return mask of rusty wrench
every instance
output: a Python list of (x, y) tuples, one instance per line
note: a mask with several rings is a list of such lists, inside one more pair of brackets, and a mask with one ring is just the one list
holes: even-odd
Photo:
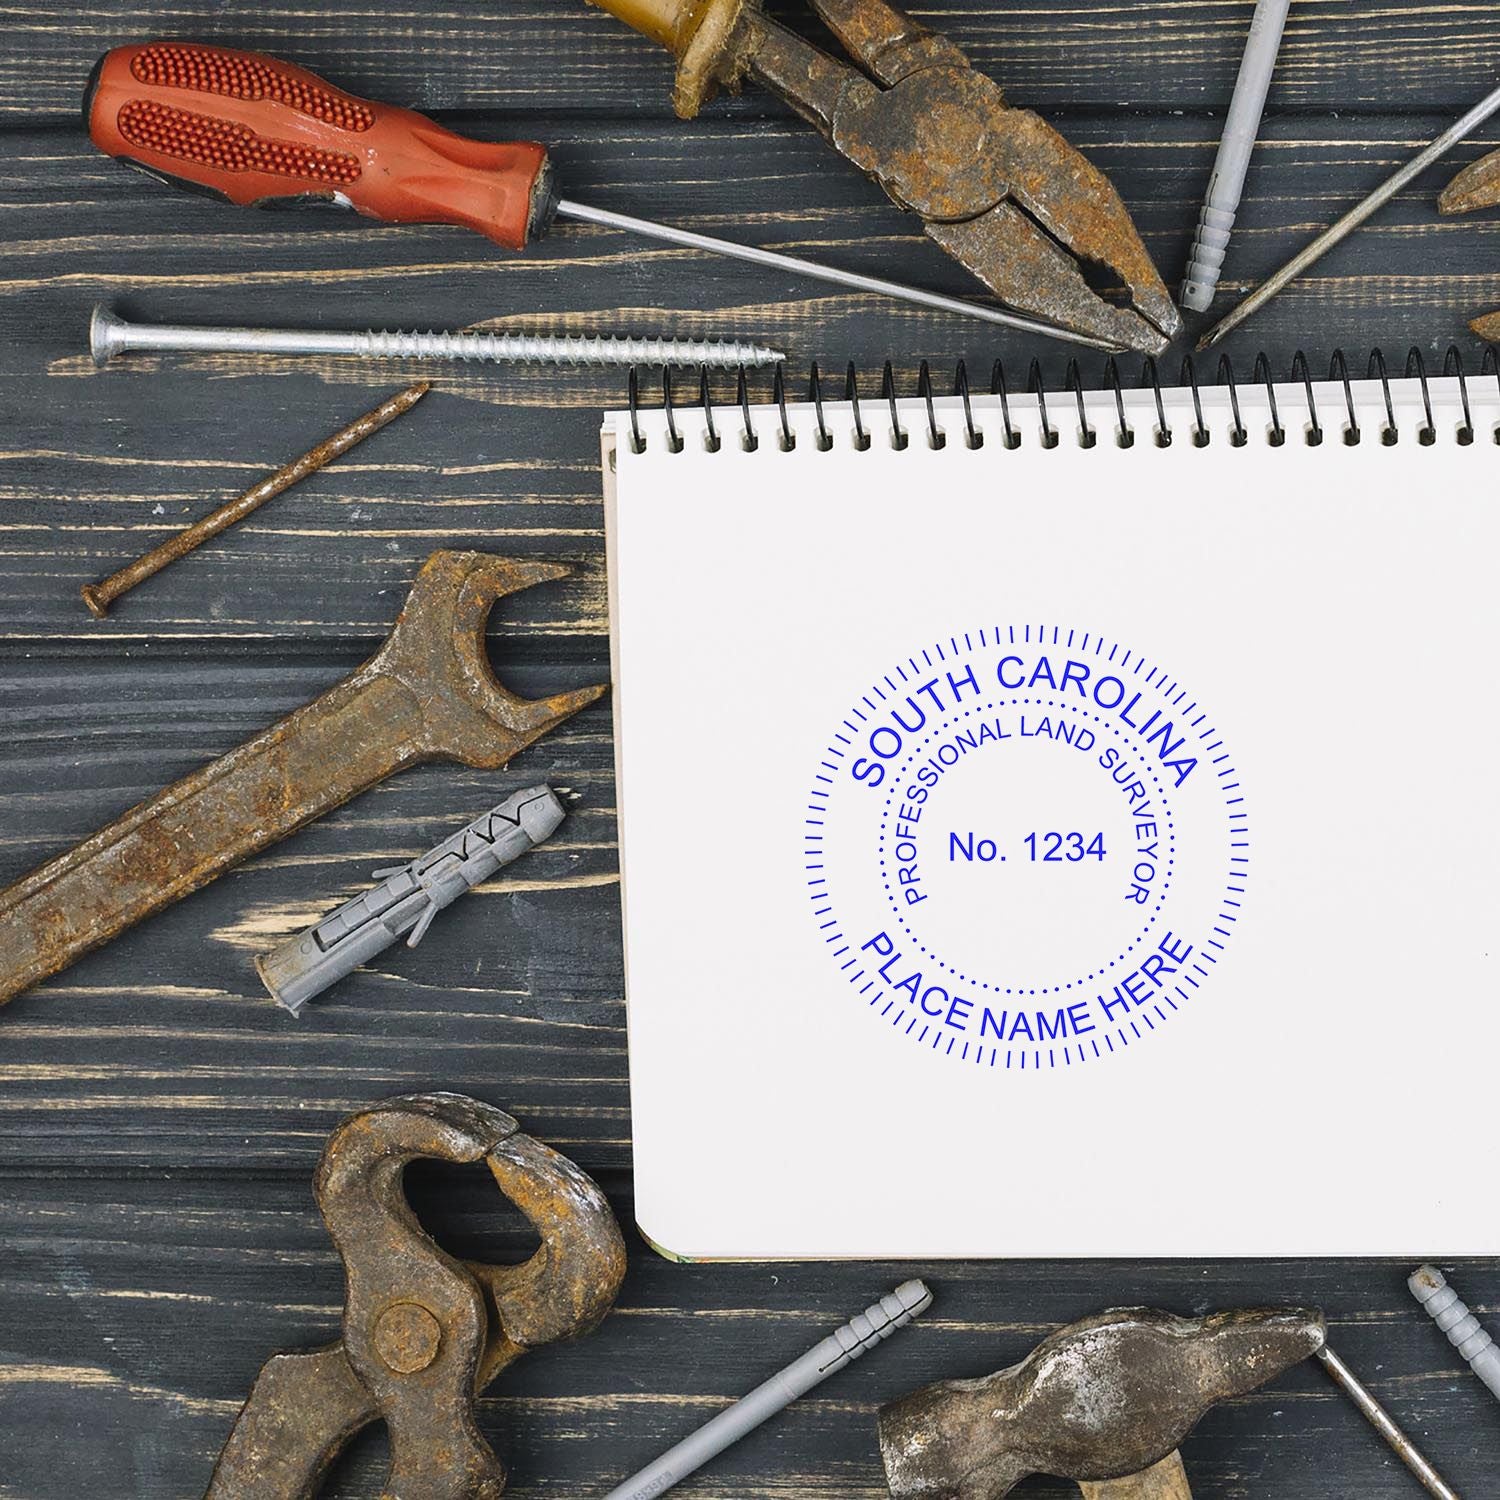
[(253, 739), (152, 797), (72, 849), (38, 867), (0, 894), (0, 1004), (134, 924), (204, 885), (232, 866), (403, 768), (425, 760), (448, 759), (479, 768), (498, 769), (522, 749), (607, 691), (602, 684), (536, 701), (522, 700), (496, 681), (484, 640), (490, 608), (501, 597), (567, 574), (563, 567), (474, 552), (438, 551), (421, 568), (397, 624), (379, 651), (348, 678)]
[[(331, 1463), (355, 1432), (380, 1417), (387, 1425), (392, 1453), (387, 1500), (495, 1500), (505, 1487), (505, 1470), (474, 1423), (474, 1396), (528, 1349), (590, 1331), (610, 1311), (627, 1258), (617, 1222), (597, 1186), (571, 1162), (521, 1131), (515, 1119), (489, 1105), (455, 1094), (401, 1096), (346, 1118), (329, 1138), (313, 1184), (320, 1211), (346, 1268), (346, 1296), (341, 1341), (312, 1352), (274, 1355), (264, 1366), (218, 1460), (205, 1500), (310, 1500)], [(421, 1156), (459, 1163), (485, 1161), (500, 1189), (537, 1229), (542, 1245), (525, 1264), (505, 1266), (455, 1262), (417, 1224), (401, 1188), (404, 1167)]]

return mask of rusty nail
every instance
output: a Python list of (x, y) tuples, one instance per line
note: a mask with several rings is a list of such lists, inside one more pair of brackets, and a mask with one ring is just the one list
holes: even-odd
[(104, 619), (111, 604), (119, 597), (238, 522), (269, 501), (320, 470), (411, 409), (431, 388), (430, 382), (420, 382), (395, 395), (199, 521), (187, 527), (100, 582), (83, 586), (80, 592), (86, 606), (96, 618)]

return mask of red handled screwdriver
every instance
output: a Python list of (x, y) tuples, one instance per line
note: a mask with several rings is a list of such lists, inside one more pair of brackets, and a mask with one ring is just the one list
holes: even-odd
[(210, 192), (240, 206), (328, 201), (385, 222), (452, 224), (472, 228), (509, 249), (521, 250), (560, 216), (610, 227), (1068, 341), (1109, 346), (1017, 314), (560, 199), (547, 150), (534, 142), (480, 142), (454, 134), (414, 111), (355, 98), (306, 70), (265, 55), (194, 43), (162, 41), (112, 50), (94, 68), (84, 106), (91, 139), (101, 150), (174, 185)]

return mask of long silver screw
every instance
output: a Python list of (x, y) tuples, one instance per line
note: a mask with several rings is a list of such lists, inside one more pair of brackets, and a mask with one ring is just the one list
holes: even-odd
[(1500, 1348), (1449, 1285), (1440, 1271), (1430, 1264), (1424, 1264), (1408, 1278), (1408, 1286), (1414, 1296), (1493, 1395), (1500, 1399)]
[(786, 360), (782, 351), (746, 342), (668, 338), (543, 337), (515, 334), (381, 331), (335, 332), (129, 323), (102, 305), (95, 307), (90, 321), (90, 345), (94, 362), (101, 367), (119, 354), (143, 351), (341, 356), (375, 359), (457, 360), (604, 366), (649, 365), (730, 367), (775, 365)]

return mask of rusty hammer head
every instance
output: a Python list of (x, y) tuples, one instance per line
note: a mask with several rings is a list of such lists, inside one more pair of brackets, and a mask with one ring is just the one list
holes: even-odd
[(887, 1406), (879, 1413), (879, 1439), (891, 1494), (898, 1500), (998, 1500), (1029, 1474), (1040, 1473), (1081, 1482), (1110, 1481), (1140, 1475), (1167, 1458), (1212, 1404), (1259, 1387), (1323, 1346), (1326, 1331), (1321, 1313), (1305, 1309), (1228, 1311), (1193, 1321), (1150, 1309), (1121, 1309), (1083, 1319), (1048, 1337), (1021, 1363), (985, 1378), (936, 1383)]

